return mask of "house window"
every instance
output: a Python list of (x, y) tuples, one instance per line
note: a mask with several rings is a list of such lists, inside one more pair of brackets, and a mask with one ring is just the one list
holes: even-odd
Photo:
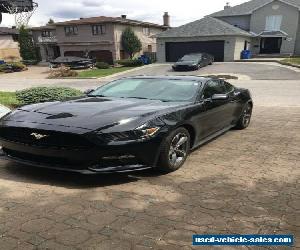
[(283, 16), (281, 15), (273, 15), (271, 16), (267, 16), (266, 19), (266, 23), (265, 30), (268, 31), (280, 31), (281, 29), (281, 25)]
[(148, 52), (152, 52), (152, 45), (148, 45)]
[(42, 37), (52, 37), (53, 36), (53, 32), (51, 31), (50, 31), (44, 30), (46, 31), (42, 31)]
[(150, 28), (148, 27), (144, 27), (143, 30), (143, 34), (149, 36), (150, 34)]
[(92, 33), (94, 36), (99, 35), (105, 34), (106, 32), (106, 26), (104, 25), (92, 25)]
[(76, 26), (66, 26), (67, 27), (64, 27), (66, 37), (67, 36), (78, 35), (78, 27)]

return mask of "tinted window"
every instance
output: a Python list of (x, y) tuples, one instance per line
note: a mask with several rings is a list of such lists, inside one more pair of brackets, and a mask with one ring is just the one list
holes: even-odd
[(201, 86), (201, 82), (188, 80), (166, 79), (137, 79), (139, 78), (132, 79), (123, 79), (115, 81), (101, 87), (89, 95), (95, 96), (99, 95), (108, 97), (131, 98), (136, 98), (156, 100), (169, 101), (192, 101), (199, 90)]
[(194, 55), (190, 54), (192, 55), (186, 55), (178, 61), (191, 61), (200, 60), (202, 56), (201, 54), (197, 54), (196, 56), (196, 54)]
[(226, 93), (232, 92), (234, 90), (234, 86), (227, 82), (224, 82), (224, 86), (225, 86)]
[(207, 84), (205, 88), (203, 93), (204, 99), (210, 98), (215, 94), (222, 94), (226, 93), (224, 86), (222, 82), (218, 80), (213, 80), (208, 83)]

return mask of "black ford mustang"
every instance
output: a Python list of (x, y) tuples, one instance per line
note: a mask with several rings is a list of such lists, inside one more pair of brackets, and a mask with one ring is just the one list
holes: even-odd
[(214, 61), (214, 57), (212, 55), (205, 53), (199, 53), (195, 54), (190, 54), (186, 55), (177, 61), (172, 67), (174, 71), (182, 71), (197, 70), (202, 67), (204, 67), (208, 65), (212, 65)]
[(253, 103), (249, 91), (245, 89), (239, 89), (222, 80), (198, 77), (173, 77), (134, 77), (121, 79), (103, 86), (81, 98), (64, 102), (44, 103), (22, 107), (3, 117), (0, 121), (0, 144), (5, 155), (12, 160), (29, 165), (85, 173), (97, 173), (124, 172), (154, 167), (167, 172), (176, 170), (183, 165), (188, 155), (189, 151), (234, 127), (244, 129), (249, 125), (252, 113)]

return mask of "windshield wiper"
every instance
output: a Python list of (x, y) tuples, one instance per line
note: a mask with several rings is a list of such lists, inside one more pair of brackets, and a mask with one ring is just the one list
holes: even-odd
[(151, 100), (151, 99), (144, 97), (126, 97), (129, 98), (140, 99), (147, 100)]
[(86, 95), (89, 97), (106, 97), (108, 96), (102, 95)]

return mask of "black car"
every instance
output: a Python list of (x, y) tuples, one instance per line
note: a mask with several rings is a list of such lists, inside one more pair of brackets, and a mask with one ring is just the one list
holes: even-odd
[(212, 55), (205, 53), (199, 53), (195, 54), (190, 54), (186, 55), (177, 61), (172, 67), (174, 71), (180, 71), (197, 70), (202, 67), (204, 67), (208, 65), (212, 65), (214, 61), (214, 57)]
[(87, 58), (76, 57), (68, 56), (61, 56), (63, 57), (59, 57), (54, 60), (53, 59), (50, 63), (52, 67), (56, 68), (62, 65), (69, 67), (72, 69), (82, 69), (91, 68), (95, 66), (96, 62), (96, 60)]
[(22, 163), (35, 166), (86, 173), (97, 173), (124, 172), (149, 168), (156, 168), (167, 172), (174, 171), (182, 166), (191, 150), (232, 128), (244, 129), (250, 124), (253, 104), (249, 90), (237, 88), (222, 80), (200, 77), (139, 77), (125, 78), (111, 82), (91, 92), (87, 96), (73, 100), (62, 102), (43, 103), (22, 107), (3, 117), (0, 121), (0, 144), (5, 154), (9, 159)]

